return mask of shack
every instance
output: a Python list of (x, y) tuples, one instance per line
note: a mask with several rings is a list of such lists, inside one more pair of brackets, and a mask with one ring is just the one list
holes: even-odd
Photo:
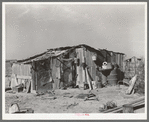
[[(64, 47), (49, 49), (43, 53), (23, 60), (18, 60), (17, 63), (13, 63), (12, 70), (12, 72), (15, 76), (18, 83), (19, 80), (19, 83), (24, 82), (29, 82), (30, 90), (32, 92), (36, 91), (37, 92), (43, 92), (49, 90), (53, 90), (58, 89), (62, 87), (72, 87), (76, 86), (81, 87), (79, 88), (84, 87), (84, 84), (88, 84), (88, 80), (100, 82), (102, 79), (101, 75), (102, 75), (100, 71), (98, 71), (98, 68), (101, 67), (103, 62), (105, 61), (110, 62), (114, 62), (118, 64), (121, 68), (123, 65), (123, 58), (119, 60), (120, 56), (124, 56), (124, 54), (122, 53), (118, 53), (110, 51), (100, 50), (96, 49), (84, 44), (80, 44), (82, 45)], [(110, 55), (105, 54), (104, 52), (110, 53)]]
[(124, 67), (125, 77), (126, 79), (130, 79), (136, 75), (134, 74), (138, 74), (139, 68), (141, 68), (141, 66), (143, 63), (142, 59), (140, 58), (138, 58), (134, 56), (130, 58), (125, 60), (124, 63)]

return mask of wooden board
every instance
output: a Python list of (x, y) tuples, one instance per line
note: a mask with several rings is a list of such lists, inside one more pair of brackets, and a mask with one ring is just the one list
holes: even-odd
[(132, 91), (137, 78), (137, 75), (136, 75), (130, 80), (132, 81), (128, 81), (131, 83), (127, 91), (126, 92), (126, 93), (131, 94)]
[(17, 75), (17, 78), (20, 79), (32, 79), (32, 77), (30, 76), (23, 76)]

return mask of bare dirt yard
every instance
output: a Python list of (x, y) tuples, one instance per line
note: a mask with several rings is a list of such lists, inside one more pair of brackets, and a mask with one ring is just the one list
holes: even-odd
[[(48, 92), (42, 95), (37, 96), (36, 94), (30, 93), (9, 93), (5, 92), (5, 112), (8, 113), (9, 113), (9, 107), (11, 104), (12, 103), (18, 103), (20, 109), (27, 108), (32, 108), (34, 111), (34, 113), (100, 113), (99, 108), (102, 104), (104, 104), (109, 101), (113, 101), (112, 100), (116, 102), (118, 107), (119, 106), (125, 104), (126, 104), (137, 99), (142, 96), (138, 94), (129, 95), (125, 95), (125, 92), (128, 87), (123, 85), (120, 85), (120, 87), (114, 86), (109, 86), (105, 88), (101, 88), (93, 90), (92, 89), (92, 93), (96, 95), (97, 100), (86, 100), (85, 102), (85, 97), (89, 94), (89, 90), (87, 90), (76, 88), (68, 88), (65, 90), (63, 90), (59, 89), (54, 91), (55, 94), (53, 95), (52, 93)], [(144, 108), (142, 109), (137, 110), (139, 111), (135, 111), (135, 113), (144, 113)]]

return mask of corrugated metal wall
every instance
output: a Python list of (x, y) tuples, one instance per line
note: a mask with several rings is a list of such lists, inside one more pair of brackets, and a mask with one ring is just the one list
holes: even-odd
[(124, 55), (119, 53), (115, 53), (115, 60), (121, 70), (123, 71), (123, 65), (124, 59)]
[(131, 78), (137, 73), (139, 66), (142, 62), (142, 61), (137, 59), (136, 57), (132, 57), (129, 61), (125, 61), (124, 64), (125, 72), (124, 70), (125, 74), (125, 78)]
[(82, 77), (83, 73), (82, 60), (83, 52), (83, 48), (78, 48), (76, 49), (77, 57), (79, 60), (79, 67), (78, 65), (79, 71), (78, 69), (79, 73), (77, 72), (79, 80), (78, 78), (79, 81), (78, 84), (80, 87), (83, 87), (83, 75)]
[[(78, 72), (79, 78), (79, 86), (83, 87), (84, 78), (84, 74), (82, 64), (82, 62), (83, 64), (82, 59), (84, 53), (85, 61), (86, 65), (88, 66), (88, 70), (90, 78), (92, 81), (96, 81), (98, 76), (98, 80), (101, 80), (101, 74), (98, 70), (97, 72), (97, 64), (100, 65), (101, 65), (104, 60), (102, 56), (99, 54), (97, 54), (97, 53), (87, 49), (79, 48), (77, 49), (76, 50), (76, 51), (78, 55), (79, 61), (80, 59), (79, 70), (79, 74)], [(92, 56), (95, 55), (97, 56), (97, 62), (95, 62), (92, 60)]]

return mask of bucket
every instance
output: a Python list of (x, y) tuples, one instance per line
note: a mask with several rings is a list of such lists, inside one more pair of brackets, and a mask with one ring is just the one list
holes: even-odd
[(111, 70), (110, 74), (107, 76), (107, 80), (109, 84), (113, 86), (113, 85), (117, 85), (118, 79), (118, 77), (117, 68), (113, 68), (115, 69)]
[(112, 63), (103, 62), (102, 69), (107, 69), (111, 70), (113, 67)]
[(123, 113), (134, 113), (133, 106), (129, 104), (125, 104), (124, 106), (123, 104)]
[(112, 69), (113, 67), (112, 63), (107, 63), (107, 69)]
[(103, 62), (102, 67), (102, 69), (107, 69), (107, 62)]

